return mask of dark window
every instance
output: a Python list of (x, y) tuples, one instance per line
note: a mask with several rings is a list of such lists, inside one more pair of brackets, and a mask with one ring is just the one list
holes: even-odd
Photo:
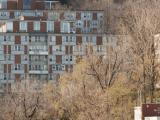
[(23, 0), (23, 9), (31, 9), (31, 0)]

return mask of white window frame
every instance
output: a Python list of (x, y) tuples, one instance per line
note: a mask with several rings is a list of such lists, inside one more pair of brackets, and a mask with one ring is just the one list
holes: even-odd
[(14, 66), (14, 70), (21, 70), (21, 65), (19, 64), (15, 64)]
[(47, 21), (47, 32), (54, 32), (54, 21)]
[(8, 32), (13, 32), (13, 21), (8, 21), (6, 24), (7, 33)]
[(67, 22), (62, 21), (61, 24), (61, 33), (70, 33), (70, 24), (71, 23)]
[(27, 29), (27, 22), (25, 21), (21, 21), (20, 24), (20, 31), (25, 31), (26, 33)]
[(40, 21), (34, 21), (34, 31), (40, 31), (40, 27), (41, 25)]
[(19, 45), (15, 45), (14, 48), (15, 51), (21, 51), (21, 46)]

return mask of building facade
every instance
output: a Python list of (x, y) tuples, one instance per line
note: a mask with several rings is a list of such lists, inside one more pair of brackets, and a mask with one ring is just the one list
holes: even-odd
[(11, 86), (11, 84), (17, 81), (20, 81), (29, 77), (29, 79), (46, 80), (54, 80), (58, 78), (58, 76), (66, 71), (72, 71), (73, 66), (76, 62), (78, 58), (81, 58), (87, 54), (88, 50), (88, 45), (92, 45), (94, 52), (100, 55), (104, 54), (107, 48), (103, 45), (106, 43), (103, 27), (104, 25), (104, 15), (103, 11), (87, 11), (79, 10), (75, 11), (65, 10), (55, 10), (50, 7), (52, 1), (48, 3), (43, 0), (0, 0), (0, 87)]

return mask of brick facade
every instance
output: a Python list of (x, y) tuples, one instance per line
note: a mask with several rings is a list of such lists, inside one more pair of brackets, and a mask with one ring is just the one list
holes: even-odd
[[(0, 20), (3, 19), (4, 26), (0, 26), (5, 30), (0, 31), (0, 41), (4, 41), (1, 44), (2, 48), (2, 52), (1, 57), (5, 57), (3, 61), (0, 61), (3, 66), (2, 72), (0, 74), (5, 74), (4, 78), (0, 78), (0, 81), (4, 79), (8, 79), (10, 81), (20, 81), (24, 79), (28, 76), (32, 79), (42, 79), (53, 80), (59, 77), (59, 75), (66, 71), (71, 72), (78, 56), (82, 57), (86, 56), (87, 52), (86, 46), (92, 44), (96, 53), (101, 55), (104, 54), (104, 51), (97, 51), (98, 47), (103, 47), (103, 28), (98, 23), (103, 23), (103, 11), (75, 11), (51, 10), (46, 10), (44, 4), (37, 1), (44, 1), (42, 0), (31, 0), (31, 10), (23, 10), (24, 7), (23, 0), (18, 0), (18, 3), (12, 0), (8, 0), (7, 5), (7, 9), (6, 11), (9, 17), (5, 19), (4, 17), (0, 16)], [(20, 25), (23, 29), (27, 30), (20, 30)], [(38, 23), (34, 24), (36, 20)], [(95, 21), (97, 24), (93, 24)], [(100, 18), (97, 16), (101, 16)]]

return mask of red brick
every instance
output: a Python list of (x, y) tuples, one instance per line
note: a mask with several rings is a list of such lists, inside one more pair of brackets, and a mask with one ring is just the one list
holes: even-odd
[(14, 21), (13, 24), (13, 32), (19, 32), (19, 21)]
[(56, 36), (56, 45), (62, 45), (62, 36)]
[(79, 34), (81, 33), (81, 28), (76, 28), (76, 33)]
[(82, 36), (77, 36), (76, 39), (76, 45), (78, 45), (82, 44)]
[(40, 32), (41, 31), (42, 32), (46, 32), (46, 22), (41, 22)]
[(28, 22), (28, 32), (33, 32), (33, 22)]
[(62, 62), (62, 55), (56, 55), (56, 62), (57, 64), (61, 64)]
[(69, 47), (67, 46), (65, 46), (65, 54), (69, 54)]
[(102, 36), (97, 36), (97, 39), (96, 44), (98, 45), (102, 45)]
[(15, 64), (20, 64), (21, 62), (21, 55), (15, 55)]
[(21, 40), (20, 36), (15, 36), (15, 44), (21, 44)]
[(21, 78), (20, 79), (20, 74), (15, 74), (15, 80), (16, 82), (20, 82)]
[(7, 64), (4, 64), (4, 73), (7, 73)]
[(52, 54), (52, 46), (49, 46), (49, 54)]
[(24, 45), (24, 54), (28, 54), (28, 46), (26, 45)]
[(73, 46), (70, 46), (70, 52), (69, 50), (70, 54), (73, 54)]
[(3, 49), (5, 55), (6, 53), (7, 55), (7, 45), (4, 45), (4, 51)]
[(49, 65), (49, 73), (52, 73), (52, 65)]
[(97, 20), (97, 13), (93, 13), (93, 20)]
[(23, 0), (18, 0), (18, 9), (21, 10), (23, 9)]
[(55, 21), (54, 24), (54, 29), (55, 33), (60, 33), (60, 22), (59, 21)]
[(13, 10), (17, 9), (17, 1), (9, 0), (7, 2), (7, 9), (9, 10)]
[(81, 20), (81, 12), (77, 12), (76, 14), (76, 18), (77, 20)]
[(8, 73), (11, 73), (11, 64), (8, 64)]
[(28, 73), (28, 65), (26, 63), (24, 66), (24, 72), (27, 73)]
[(12, 10), (10, 13), (10, 18), (14, 18), (14, 12)]
[[(43, 0), (32, 0), (31, 7), (31, 9), (36, 10), (44, 10), (45, 6)], [(41, 1), (42, 1), (42, 2), (41, 3)]]
[(8, 45), (8, 54), (11, 54), (11, 45)]

